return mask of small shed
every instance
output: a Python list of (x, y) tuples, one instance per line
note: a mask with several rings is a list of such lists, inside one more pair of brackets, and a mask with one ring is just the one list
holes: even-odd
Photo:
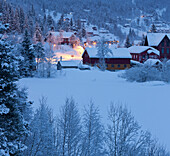
[(81, 61), (74, 60), (70, 60), (72, 61), (58, 61), (57, 66), (57, 70), (65, 69), (69, 68), (70, 69), (78, 69), (79, 63)]

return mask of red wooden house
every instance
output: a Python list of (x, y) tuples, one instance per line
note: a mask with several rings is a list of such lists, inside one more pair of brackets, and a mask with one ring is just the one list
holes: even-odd
[[(105, 58), (106, 69), (109, 70), (119, 70), (123, 69), (130, 68), (130, 64), (131, 56), (127, 48), (120, 48), (114, 49), (116, 48), (111, 48), (112, 54), (109, 53)], [(84, 52), (82, 56), (83, 60), (83, 64), (85, 64), (93, 66), (98, 66), (99, 62), (98, 49), (95, 47), (90, 47), (92, 48), (87, 47)]]
[(160, 51), (160, 59), (165, 59), (163, 58), (170, 59), (170, 33), (148, 33), (145, 40), (145, 46), (150, 46)]
[(160, 57), (160, 52), (156, 49), (152, 47), (144, 46), (132, 46), (128, 48), (129, 51), (132, 56), (132, 60), (138, 61), (138, 62), (142, 63), (146, 61), (148, 59), (159, 59)]
[(68, 32), (63, 31), (59, 32), (49, 32), (48, 36), (47, 37), (47, 41), (53, 43), (53, 44), (66, 45), (73, 45), (71, 46), (79, 45), (80, 41), (78, 37), (75, 37), (77, 36), (73, 33), (75, 32)]

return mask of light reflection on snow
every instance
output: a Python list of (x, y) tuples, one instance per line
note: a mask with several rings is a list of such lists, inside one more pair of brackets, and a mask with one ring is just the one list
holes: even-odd
[(64, 61), (75, 60), (80, 60), (82, 59), (82, 55), (84, 51), (83, 47), (79, 46), (77, 46), (74, 48), (67, 47), (67, 49), (65, 45), (65, 47), (63, 47), (59, 50), (55, 50), (54, 52), (56, 57), (59, 59), (62, 57), (63, 62)]

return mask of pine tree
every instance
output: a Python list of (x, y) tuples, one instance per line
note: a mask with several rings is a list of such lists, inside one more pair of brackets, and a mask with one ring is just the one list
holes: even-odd
[(45, 51), (41, 42), (40, 42), (34, 45), (34, 51), (36, 58), (36, 70), (39, 77), (44, 77), (44, 72), (45, 68), (44, 70), (45, 56)]
[(14, 32), (15, 28), (14, 14), (13, 8), (10, 8), (9, 11), (9, 23), (10, 27), (9, 28), (11, 32)]
[(24, 60), (23, 59), (24, 63), (22, 68), (21, 66), (21, 75), (23, 75), (27, 77), (29, 76), (33, 76), (33, 75), (35, 68), (35, 64), (36, 64), (35, 60), (35, 56), (34, 52), (32, 48), (32, 46), (28, 33), (27, 29), (25, 32), (24, 39), (22, 43), (22, 47), (21, 54), (23, 56)]
[(20, 8), (19, 12), (19, 16), (20, 30), (22, 34), (24, 31), (25, 20), (25, 16), (24, 12), (22, 8)]
[(151, 31), (152, 33), (156, 33), (157, 31), (156, 27), (153, 23), (151, 26)]
[(84, 23), (83, 22), (82, 33), (82, 37), (86, 37), (86, 32)]
[(64, 14), (62, 14), (57, 24), (58, 28), (58, 30), (62, 30), (63, 28), (64, 16)]
[(49, 29), (51, 29), (51, 28), (54, 24), (54, 22), (50, 14), (49, 16), (48, 14), (47, 19), (47, 24)]
[(35, 43), (40, 42), (42, 42), (42, 33), (40, 28), (37, 22), (36, 25), (36, 26), (34, 34), (34, 41)]
[(18, 69), (17, 62), (16, 58), (11, 50), (11, 46), (5, 41), (0, 40), (0, 45), (0, 124), (0, 155), (4, 156), (7, 155), (18, 155), (25, 149), (25, 145), (21, 142), (20, 137), (21, 137), (27, 134), (27, 129), (26, 124), (24, 121), (23, 115), (20, 109), (18, 104), (23, 102), (19, 101), (22, 99), (17, 96), (18, 89), (17, 86), (15, 82), (18, 80), (19, 74)]
[(18, 8), (16, 8), (14, 16), (14, 19), (15, 31), (19, 33), (21, 32), (20, 27), (19, 13), (19, 12)]
[(33, 36), (35, 31), (34, 20), (32, 16), (29, 16), (28, 19), (28, 26), (27, 31), (29, 32), (31, 39)]
[(125, 46), (127, 48), (129, 48), (131, 45), (130, 41), (129, 36), (126, 37)]
[(71, 31), (73, 28), (73, 19), (71, 17), (70, 26)]

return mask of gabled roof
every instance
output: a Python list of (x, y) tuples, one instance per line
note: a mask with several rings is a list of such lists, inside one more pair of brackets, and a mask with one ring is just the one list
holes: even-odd
[(139, 54), (145, 51), (147, 51), (148, 54), (153, 53), (158, 54), (156, 55), (160, 55), (160, 52), (156, 49), (152, 47), (146, 46), (132, 46), (128, 48), (128, 49), (130, 53), (134, 53)]
[(165, 36), (167, 35), (167, 36), (170, 40), (170, 33), (148, 33), (147, 35), (148, 45), (151, 46), (158, 46)]
[[(106, 54), (108, 55), (104, 57), (106, 58), (131, 58), (131, 56), (127, 48), (116, 48), (118, 49), (114, 48), (110, 48), (112, 52), (112, 54), (110, 53)], [(98, 54), (98, 50), (97, 47), (88, 47), (84, 50), (86, 50), (90, 58), (99, 58)]]

